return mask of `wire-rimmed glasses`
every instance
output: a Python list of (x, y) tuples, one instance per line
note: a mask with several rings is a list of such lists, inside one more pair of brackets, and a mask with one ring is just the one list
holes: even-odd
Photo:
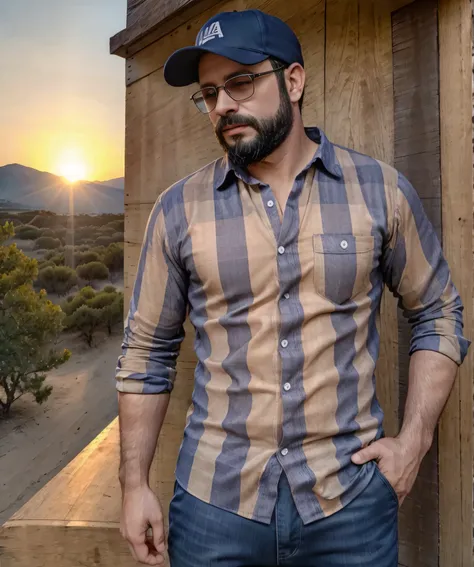
[(251, 98), (255, 91), (254, 81), (258, 78), (284, 69), (286, 67), (282, 66), (281, 67), (260, 73), (248, 73), (242, 74), (229, 78), (223, 85), (217, 86), (207, 86), (193, 94), (191, 98), (200, 112), (207, 114), (211, 112), (216, 108), (219, 90), (223, 88), (230, 98), (238, 102)]

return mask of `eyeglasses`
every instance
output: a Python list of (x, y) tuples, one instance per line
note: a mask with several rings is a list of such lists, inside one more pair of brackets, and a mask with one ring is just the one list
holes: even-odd
[(286, 67), (282, 66), (278, 68), (259, 73), (253, 73), (243, 74), (230, 78), (222, 86), (211, 86), (203, 88), (192, 95), (191, 98), (200, 112), (207, 114), (213, 111), (217, 107), (218, 94), (220, 89), (224, 89), (228, 96), (235, 101), (241, 101), (246, 100), (252, 97), (255, 91), (254, 81), (256, 79), (281, 70)]

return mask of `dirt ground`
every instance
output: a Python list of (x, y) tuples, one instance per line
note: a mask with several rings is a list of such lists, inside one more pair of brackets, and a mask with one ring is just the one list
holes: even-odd
[(115, 418), (118, 412), (114, 373), (123, 335), (117, 330), (111, 337), (98, 337), (98, 345), (92, 350), (74, 335), (63, 335), (60, 347), (69, 348), (72, 352), (71, 360), (49, 374), (46, 383), (53, 386), (53, 392), (43, 405), (38, 405), (28, 394), (21, 398), (12, 406), (10, 417), (0, 421), (0, 526), (67, 464)]

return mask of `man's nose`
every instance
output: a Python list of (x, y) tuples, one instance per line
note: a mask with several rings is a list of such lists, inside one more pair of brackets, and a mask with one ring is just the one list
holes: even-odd
[(216, 114), (220, 116), (224, 116), (231, 112), (237, 112), (238, 108), (238, 103), (231, 98), (223, 88), (219, 90), (218, 95), (215, 111)]

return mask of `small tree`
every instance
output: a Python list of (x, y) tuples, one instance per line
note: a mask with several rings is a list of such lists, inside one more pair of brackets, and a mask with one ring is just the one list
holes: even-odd
[(101, 280), (108, 279), (109, 275), (109, 269), (103, 263), (99, 262), (91, 262), (77, 267), (76, 271), (78, 276), (86, 281), (90, 285), (95, 280)]
[(61, 247), (61, 242), (59, 239), (50, 237), (51, 236), (42, 236), (36, 239), (35, 248), (40, 249), (45, 249), (52, 250)]
[(76, 266), (87, 264), (92, 262), (96, 262), (100, 261), (99, 255), (95, 252), (90, 250), (86, 250), (88, 251), (79, 252), (75, 257)]
[(77, 283), (77, 275), (74, 269), (64, 266), (48, 266), (39, 271), (38, 278), (38, 283), (45, 288), (48, 293), (56, 293), (59, 295), (64, 295), (74, 287)]
[(101, 326), (102, 322), (101, 320), (102, 314), (100, 309), (94, 309), (86, 305), (82, 305), (67, 318), (66, 321), (67, 328), (73, 330), (77, 330), (81, 332), (81, 336), (85, 339), (89, 347), (92, 347), (94, 334), (97, 329)]
[(42, 231), (38, 228), (34, 226), (28, 225), (23, 225), (16, 228), (15, 231), (16, 236), (21, 240), (35, 240), (42, 236)]
[(114, 273), (118, 273), (123, 272), (124, 266), (124, 251), (123, 244), (115, 243), (109, 245), (104, 254), (103, 261), (105, 265), (109, 268), (110, 272)]
[(32, 394), (38, 404), (42, 404), (49, 396), (53, 387), (44, 385), (47, 372), (69, 360), (70, 353), (67, 349), (62, 352), (53, 350), (50, 346), (57, 338), (63, 327), (64, 314), (60, 308), (47, 299), (45, 290), (35, 293), (31, 285), (38, 272), (36, 260), (29, 258), (13, 244), (7, 247), (1, 244), (14, 235), (13, 225), (6, 223), (0, 230), (0, 406), (4, 415), (8, 415), (12, 404), (26, 393)]
[(112, 330), (113, 326), (119, 323), (123, 322), (124, 299), (122, 293), (118, 293), (114, 301), (103, 309), (103, 320), (107, 328), (109, 336), (112, 334)]

